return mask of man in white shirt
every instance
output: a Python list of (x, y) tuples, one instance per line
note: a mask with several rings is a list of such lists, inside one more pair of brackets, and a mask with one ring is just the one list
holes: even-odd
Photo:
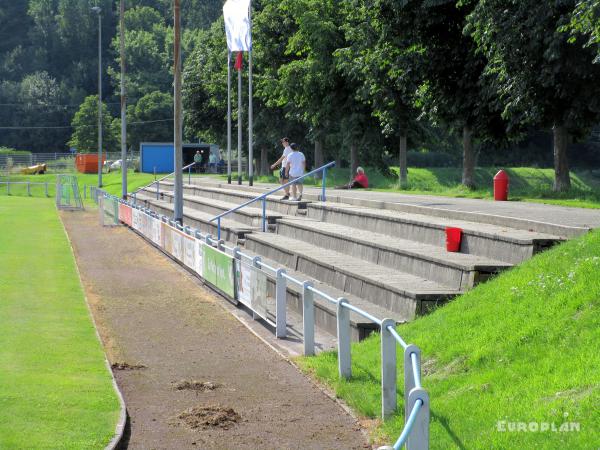
[[(294, 143), (291, 144), (292, 153), (287, 156), (286, 173), (291, 181), (298, 180), (292, 184), (292, 201), (299, 201), (302, 199), (303, 187), (303, 179), (299, 179), (305, 172), (306, 161), (303, 153), (299, 151), (299, 145)], [(296, 190), (298, 190), (298, 195), (296, 198)]]
[[(283, 184), (287, 183), (289, 180), (286, 174), (286, 170), (287, 158), (292, 152), (289, 142), (289, 138), (285, 137), (281, 139), (281, 143), (284, 148), (282, 155), (274, 164), (270, 166), (272, 170), (280, 164), (281, 164), (280, 175), (280, 183)], [(289, 200), (289, 186), (284, 188), (284, 196), (280, 199), (285, 200)]]

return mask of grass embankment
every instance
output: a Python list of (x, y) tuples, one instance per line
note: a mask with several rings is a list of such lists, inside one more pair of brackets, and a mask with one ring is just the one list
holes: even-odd
[[(600, 444), (600, 230), (579, 239), (562, 244), (483, 284), (430, 314), (398, 328), (400, 335), (421, 348), (423, 357), (423, 387), (429, 391), (431, 401), (431, 449), (465, 448), (470, 449), (596, 449)], [(326, 353), (316, 357), (299, 359), (299, 365), (333, 388), (336, 394), (365, 416), (377, 417), (380, 410), (380, 337), (376, 335), (352, 347), (354, 377), (349, 381), (338, 380), (335, 353)], [(564, 423), (579, 423), (579, 431), (562, 432), (546, 431), (508, 432), (508, 424), (499, 421), (531, 423), (554, 423), (558, 429)], [(400, 414), (382, 424), (378, 431), (389, 441), (395, 441), (403, 427), (404, 414)], [(403, 371), (399, 362), (398, 381), (398, 411), (403, 411)]]
[[(571, 171), (572, 188), (568, 192), (556, 193), (552, 191), (554, 176), (554, 169), (542, 169), (521, 167), (505, 169), (510, 176), (510, 190), (509, 199), (513, 201), (531, 201), (577, 207), (600, 208), (600, 173), (589, 171)], [(386, 177), (373, 168), (366, 168), (371, 189), (381, 191), (486, 199), (493, 199), (493, 178), (499, 168), (477, 168), (475, 174), (476, 189), (471, 190), (461, 185), (462, 170), (458, 168), (409, 168), (408, 183), (404, 189), (400, 189), (397, 177)], [(349, 169), (335, 169), (328, 170), (327, 186), (331, 187), (347, 183), (351, 179)], [(255, 178), (259, 182), (277, 183), (276, 176), (263, 176)], [(321, 179), (307, 179), (306, 184), (320, 185)], [(391, 168), (397, 173), (398, 168)]]
[(103, 448), (111, 440), (119, 416), (120, 406), (112, 385), (112, 380), (104, 362), (104, 354), (94, 330), (69, 244), (53, 203), (45, 199), (0, 197), (0, 343), (0, 448), (20, 449), (43, 448)]

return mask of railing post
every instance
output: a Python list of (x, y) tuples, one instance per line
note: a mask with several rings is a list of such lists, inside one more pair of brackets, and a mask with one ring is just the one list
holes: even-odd
[(28, 179), (27, 184), (27, 192), (28, 196), (31, 196), (31, 192), (30, 187), (31, 183)]
[(160, 182), (158, 179), (156, 182), (157, 186), (156, 193), (156, 197), (157, 201), (159, 199), (160, 187)]
[(217, 219), (217, 237), (220, 241), (221, 237), (221, 219), (219, 216)]
[(388, 327), (395, 327), (396, 322), (392, 319), (387, 318), (382, 321), (381, 328), (381, 378), (382, 400), (382, 418), (384, 419), (390, 416), (395, 412), (397, 405), (396, 400), (397, 378), (396, 363), (397, 365), (396, 342)]
[(212, 239), (212, 235), (208, 234), (205, 237), (205, 241), (207, 245), (211, 246), (212, 245), (211, 243)]
[(224, 252), (225, 251), (224, 246), (225, 241), (221, 239), (219, 239), (217, 243), (217, 249)]
[(416, 387), (420, 388), (420, 382), (418, 387), (417, 385), (417, 380), (415, 380), (414, 374), (411, 354), (415, 353), (416, 357), (417, 367), (419, 371), (418, 375), (420, 376), (420, 349), (416, 346), (412, 344), (409, 344), (404, 351), (404, 387), (405, 409), (405, 419), (409, 416), (411, 409), (409, 409), (409, 393)]
[(413, 388), (408, 396), (407, 408), (410, 412), (415, 407), (415, 403), (419, 400), (423, 403), (418, 414), (417, 415), (410, 433), (407, 440), (406, 445), (407, 450), (429, 450), (429, 431), (430, 407), (429, 394), (422, 388)]
[(338, 351), (338, 366), (340, 378), (341, 377), (348, 379), (352, 376), (351, 361), (350, 321), (350, 310), (343, 306), (349, 302), (344, 298), (339, 298), (337, 305), (337, 329)]
[(188, 169), (188, 184), (191, 184), (191, 166), (189, 166)]
[(286, 297), (287, 293), (286, 284), (286, 280), (283, 275), (287, 272), (281, 268), (276, 271), (276, 338), (285, 338), (287, 334), (286, 305)]
[(10, 180), (8, 180), (7, 183), (7, 195), (11, 196), (9, 195), (11, 195), (10, 192)]
[(45, 182), (45, 193), (46, 197), (49, 197), (48, 186), (48, 182)]
[(322, 188), (321, 201), (324, 202), (326, 201), (326, 178), (327, 168), (324, 168), (322, 172)]
[(87, 199), (87, 186), (85, 183), (83, 187), (84, 199)]
[(305, 281), (303, 284), (303, 292), (302, 296), (303, 308), (303, 329), (304, 351), (304, 356), (310, 356), (314, 355), (314, 351), (315, 339), (314, 334), (315, 322), (314, 299), (314, 292), (308, 288), (314, 285), (309, 281)]
[(262, 202), (262, 231), (265, 232), (266, 232), (267, 229), (266, 224), (266, 197), (263, 197)]
[[(260, 266), (261, 258), (260, 256), (255, 256), (252, 261), (252, 265), (256, 270), (260, 270)], [(258, 320), (261, 318), (253, 309), (252, 311), (252, 316), (253, 320)], [(240, 265), (242, 264), (240, 255), (238, 255), (238, 259), (240, 259)], [(238, 253), (239, 251), (239, 247), (235, 247), (238, 249)]]

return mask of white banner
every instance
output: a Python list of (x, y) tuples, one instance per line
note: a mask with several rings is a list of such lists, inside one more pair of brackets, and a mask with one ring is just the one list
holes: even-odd
[(196, 263), (195, 269), (196, 273), (202, 277), (203, 277), (203, 265), (204, 243), (196, 238), (195, 243), (195, 250), (196, 254), (195, 259), (195, 265)]
[(223, 7), (227, 40), (227, 44), (229, 51), (249, 51), (252, 46), (251, 39), (249, 14), (250, 0), (228, 0)]
[(193, 270), (197, 269), (196, 268), (195, 259), (196, 253), (196, 248), (195, 239), (190, 236), (183, 236), (183, 247), (184, 252), (183, 259), (184, 264)]
[(140, 231), (141, 227), (141, 220), (142, 212), (137, 209), (133, 208), (132, 211), (132, 228), (137, 231)]
[(154, 218), (152, 222), (152, 235), (151, 239), (156, 245), (161, 246), (162, 246), (161, 235), (161, 220), (156, 218)]

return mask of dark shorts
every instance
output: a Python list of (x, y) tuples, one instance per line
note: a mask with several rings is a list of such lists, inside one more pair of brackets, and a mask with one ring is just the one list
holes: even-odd
[(280, 179), (287, 180), (289, 179), (285, 172), (286, 172), (284, 167), (283, 166), (280, 170)]

